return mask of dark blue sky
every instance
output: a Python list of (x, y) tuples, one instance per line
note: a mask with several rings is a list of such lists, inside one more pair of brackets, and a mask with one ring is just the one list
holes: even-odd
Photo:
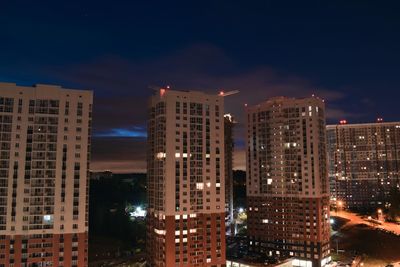
[(243, 103), (254, 104), (273, 95), (306, 96), (315, 93), (327, 99), (328, 122), (332, 123), (343, 117), (353, 122), (374, 121), (379, 115), (390, 121), (399, 120), (397, 104), (400, 94), (400, 15), (400, 3), (378, 1), (158, 1), (3, 1), (0, 6), (0, 80), (26, 85), (37, 83), (52, 83), (74, 88), (91, 89), (95, 91), (95, 108), (93, 152), (93, 169), (109, 168), (118, 171), (144, 170), (146, 101), (151, 92), (146, 86), (168, 84), (179, 89), (196, 89), (216, 93), (220, 88), (241, 90), (241, 94), (227, 99), (226, 111), (236, 115), (238, 122), (236, 136), (238, 145), (236, 167), (243, 168)]

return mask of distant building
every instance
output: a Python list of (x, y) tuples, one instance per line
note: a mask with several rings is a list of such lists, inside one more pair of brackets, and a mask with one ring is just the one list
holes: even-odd
[(233, 132), (233, 128), (234, 124), (233, 117), (229, 114), (224, 114), (224, 131), (225, 153), (225, 206), (227, 229), (233, 236), (234, 234), (235, 230), (234, 224), (233, 201), (233, 153), (234, 147)]
[(225, 176), (224, 135), (224, 98), (220, 95), (213, 95), (191, 91), (177, 91), (166, 89), (162, 89), (150, 99), (148, 127), (147, 174), (148, 205), (147, 220), (147, 261), (150, 266), (222, 266), (226, 264), (225, 255), (225, 189), (224, 180)]
[(346, 207), (358, 209), (363, 208), (374, 208), (385, 203), (392, 188), (400, 186), (399, 172), (400, 164), (400, 122), (383, 122), (380, 120), (376, 123), (354, 124), (348, 124), (344, 121), (337, 125), (331, 125), (327, 126), (328, 153), (329, 163), (329, 175), (331, 183), (331, 196), (333, 200), (341, 201), (342, 205)]
[(91, 127), (92, 119), (92, 91), (87, 91), (64, 89), (58, 86), (38, 85), (31, 87), (20, 86), (10, 83), (0, 83), (0, 247), (0, 266), (88, 266), (88, 193)]
[(94, 180), (107, 179), (113, 178), (113, 173), (110, 171), (103, 171), (99, 172), (90, 172), (90, 179)]
[(330, 240), (329, 187), (327, 170), (325, 132), (325, 106), (322, 100), (316, 97), (297, 99), (281, 97), (276, 97), (255, 106), (247, 107), (247, 181), (248, 227), (249, 249), (254, 252), (260, 252), (272, 257), (282, 258), (295, 257), (296, 266), (325, 266), (330, 260)]

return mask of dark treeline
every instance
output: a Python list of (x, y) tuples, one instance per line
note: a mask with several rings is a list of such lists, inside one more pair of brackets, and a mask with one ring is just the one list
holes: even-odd
[(144, 205), (146, 200), (146, 187), (145, 189), (146, 178), (146, 174), (114, 174), (112, 178), (102, 178), (90, 181), (90, 204), (89, 233), (90, 255), (92, 258), (96, 255), (101, 258), (109, 253), (110, 256), (127, 251), (132, 251), (138, 248), (143, 249), (145, 236), (145, 222), (141, 220), (132, 221), (126, 208), (130, 205)]

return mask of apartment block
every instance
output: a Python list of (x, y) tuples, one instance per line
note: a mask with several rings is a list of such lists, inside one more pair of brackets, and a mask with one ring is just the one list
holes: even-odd
[(224, 159), (224, 100), (222, 95), (213, 95), (192, 91), (178, 91), (167, 89), (160, 89), (150, 99), (148, 124), (147, 179), (148, 201), (147, 224), (147, 261), (150, 266), (221, 266), (226, 265), (225, 256), (225, 189), (224, 180), (225, 174)]
[(389, 197), (392, 189), (400, 187), (399, 171), (400, 165), (400, 122), (383, 122), (381, 118), (375, 123), (349, 124), (343, 119), (340, 124), (327, 126), (328, 153), (329, 163), (329, 174), (331, 185), (331, 200), (338, 201), (345, 207), (352, 209), (371, 209), (385, 204)]
[(225, 153), (225, 215), (226, 224), (227, 230), (227, 234), (234, 235), (234, 219), (233, 196), (233, 156), (234, 146), (233, 133), (234, 121), (233, 117), (229, 114), (224, 114), (224, 131)]
[(255, 106), (247, 107), (247, 145), (246, 149), (247, 175), (248, 225), (249, 246), (252, 251), (265, 254), (279, 259), (294, 258), (297, 266), (323, 266), (330, 262), (330, 243), (329, 184), (328, 180), (326, 152), (325, 115), (325, 106), (323, 100), (316, 97), (297, 99), (282, 97), (277, 97), (270, 99)]
[(64, 89), (58, 86), (38, 85), (31, 87), (20, 86), (10, 83), (0, 83), (0, 228), (0, 266), (88, 266), (88, 171), (90, 155), (91, 120), (92, 108), (92, 91), (87, 91)]

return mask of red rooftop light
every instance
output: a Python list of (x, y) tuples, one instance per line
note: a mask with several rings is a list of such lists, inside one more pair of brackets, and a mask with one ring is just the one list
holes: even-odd
[(166, 90), (167, 89), (161, 88), (160, 89), (160, 96), (163, 96), (165, 94)]
[(342, 125), (347, 124), (347, 120), (340, 120), (340, 124)]

